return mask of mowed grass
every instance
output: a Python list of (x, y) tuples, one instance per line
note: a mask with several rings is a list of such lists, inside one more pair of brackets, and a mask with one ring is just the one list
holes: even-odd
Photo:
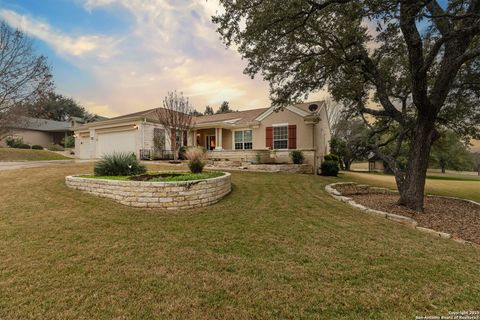
[(56, 160), (68, 160), (71, 159), (64, 156), (51, 151), (43, 150), (24, 149), (8, 148), (0, 148), (0, 161), (33, 161)]
[[(233, 191), (224, 200), (210, 207), (179, 212), (128, 208), (112, 201), (68, 189), (64, 184), (64, 175), (91, 173), (92, 164), (74, 164), (55, 168), (51, 167), (0, 172), (0, 297), (0, 319), (346, 319), (413, 319), (415, 315), (441, 315), (449, 311), (474, 310), (480, 307), (480, 283), (478, 275), (480, 253), (478, 249), (428, 235), (399, 224), (367, 215), (333, 199), (324, 192), (325, 183), (342, 180), (303, 175), (232, 172)], [(168, 170), (164, 167), (151, 166), (151, 170)]]
[[(457, 197), (469, 199), (480, 202), (480, 178), (474, 176), (449, 174), (443, 175), (439, 174), (429, 173), (426, 183), (426, 193), (430, 194)], [(372, 185), (394, 189), (396, 189), (396, 185), (393, 176), (381, 174), (357, 172), (345, 172), (339, 175), (343, 180), (369, 184)]]

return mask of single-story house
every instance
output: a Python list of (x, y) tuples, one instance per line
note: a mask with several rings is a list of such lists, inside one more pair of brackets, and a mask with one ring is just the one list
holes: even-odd
[[(207, 150), (210, 158), (249, 161), (255, 161), (261, 155), (275, 158), (275, 162), (291, 162), (289, 154), (292, 150), (301, 150), (304, 154), (307, 162), (315, 167), (319, 165), (324, 155), (329, 152), (330, 131), (325, 103), (321, 101), (291, 105), (278, 112), (274, 107), (194, 117), (192, 127), (186, 135), (176, 135), (178, 144), (189, 146), (201, 146)], [(171, 152), (171, 142), (166, 139), (165, 129), (158, 121), (156, 108), (79, 126), (75, 128), (76, 146), (76, 156), (82, 159), (95, 159), (114, 152), (133, 152), (139, 158), (151, 157), (160, 158), (167, 157)]]
[(8, 136), (0, 140), (0, 146), (6, 146), (6, 138), (11, 137), (22, 138), (24, 143), (32, 145), (39, 145), (43, 147), (47, 147), (53, 144), (58, 144), (67, 136), (73, 134), (73, 128), (75, 124), (69, 121), (58, 121), (27, 117), (23, 117), (8, 129)]

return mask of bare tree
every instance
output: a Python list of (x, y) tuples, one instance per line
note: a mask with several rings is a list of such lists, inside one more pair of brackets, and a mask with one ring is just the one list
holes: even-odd
[(4, 23), (0, 23), (0, 139), (7, 135), (11, 127), (19, 123), (26, 111), (22, 106), (32, 104), (53, 90), (53, 85), (52, 76), (46, 58), (41, 55), (36, 55), (31, 40), (23, 33), (19, 30), (14, 30)]
[(174, 92), (168, 92), (168, 93), (163, 102), (163, 108), (159, 108), (156, 112), (158, 120), (164, 127), (166, 136), (171, 142), (171, 148), (173, 152), (175, 161), (177, 159), (179, 150), (188, 133), (189, 130), (192, 126), (193, 120), (192, 111), (193, 109), (189, 102), (188, 98), (184, 97), (181, 91), (178, 95), (176, 90)]
[(338, 126), (337, 125), (341, 119), (342, 117), (342, 113), (344, 109), (342, 104), (335, 101), (330, 98), (332, 97), (329, 97), (324, 100), (329, 124), (330, 128), (332, 132), (332, 135), (335, 135), (335, 131)]

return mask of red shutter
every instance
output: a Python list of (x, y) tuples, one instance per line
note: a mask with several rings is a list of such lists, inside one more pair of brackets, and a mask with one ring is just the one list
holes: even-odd
[(273, 148), (273, 127), (267, 127), (266, 130), (266, 148), (274, 149)]
[(288, 148), (291, 149), (295, 149), (297, 148), (296, 139), (296, 125), (289, 125), (288, 128)]

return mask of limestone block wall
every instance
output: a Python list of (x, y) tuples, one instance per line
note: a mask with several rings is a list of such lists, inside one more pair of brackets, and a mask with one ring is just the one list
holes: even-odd
[(224, 173), (224, 175), (219, 177), (204, 180), (169, 182), (156, 182), (122, 181), (103, 179), (95, 179), (78, 176), (67, 176), (65, 180), (68, 187), (95, 195), (111, 199), (128, 206), (143, 208), (157, 208), (173, 210), (194, 208), (207, 206), (217, 202), (231, 192), (231, 177), (230, 173)]

